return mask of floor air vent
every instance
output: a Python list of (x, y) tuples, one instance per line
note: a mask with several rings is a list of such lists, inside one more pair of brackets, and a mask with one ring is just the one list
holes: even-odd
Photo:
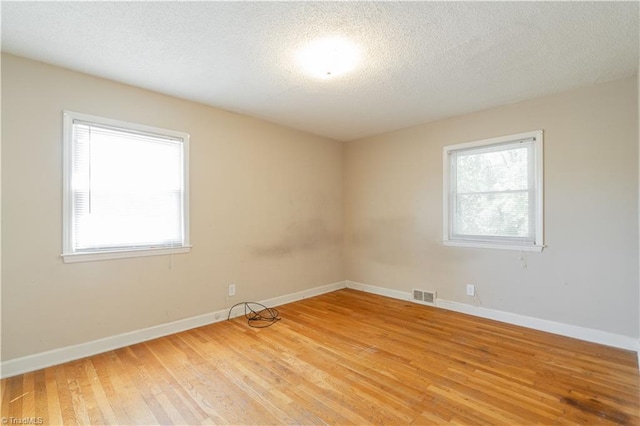
[(435, 300), (436, 296), (435, 292), (425, 291), (423, 290), (413, 289), (413, 301), (430, 305), (435, 305)]

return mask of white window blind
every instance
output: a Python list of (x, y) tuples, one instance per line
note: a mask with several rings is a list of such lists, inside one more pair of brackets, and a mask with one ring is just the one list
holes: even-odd
[(542, 145), (542, 131), (534, 134), (525, 134), (445, 147), (445, 230), (444, 241), (453, 245), (489, 245), (505, 248), (542, 247)]
[(66, 112), (67, 164), (66, 237), (63, 255), (90, 253), (134, 251), (181, 248), (188, 245), (187, 173), (186, 169), (188, 135), (169, 131)]

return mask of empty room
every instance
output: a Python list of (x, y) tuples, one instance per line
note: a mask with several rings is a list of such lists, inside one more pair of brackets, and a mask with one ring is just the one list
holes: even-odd
[(22, 2), (1, 1), (1, 281), (0, 416), (3, 424), (230, 425), (326, 424), (330, 425), (533, 424), (640, 424), (639, 27), (640, 2)]

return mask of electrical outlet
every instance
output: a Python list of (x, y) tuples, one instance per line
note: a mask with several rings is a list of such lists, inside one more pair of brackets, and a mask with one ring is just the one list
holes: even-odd
[(228, 296), (235, 296), (236, 292), (236, 285), (234, 284), (230, 284), (228, 288)]
[(466, 287), (466, 294), (469, 296), (475, 296), (475, 285), (471, 284), (467, 284)]

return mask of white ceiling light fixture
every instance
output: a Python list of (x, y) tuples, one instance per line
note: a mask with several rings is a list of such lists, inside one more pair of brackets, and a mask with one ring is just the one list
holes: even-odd
[(328, 37), (314, 40), (304, 47), (296, 52), (295, 57), (298, 64), (306, 73), (315, 77), (325, 79), (332, 78), (349, 72), (356, 68), (360, 61), (361, 55), (360, 48), (354, 43), (346, 38), (338, 37)]
[[(632, 76), (638, 73), (639, 31), (638, 2), (537, 2), (417, 1), (167, 1), (101, 2), (1, 1), (1, 51), (7, 53), (231, 111), (333, 139), (347, 141), (564, 91)], [(297, 60), (298, 51), (315, 44), (315, 38), (345, 38), (356, 44), (359, 55), (351, 71), (339, 75), (338, 67), (322, 67), (311, 76)], [(167, 31), (167, 22), (189, 23), (175, 26), (174, 31)]]

